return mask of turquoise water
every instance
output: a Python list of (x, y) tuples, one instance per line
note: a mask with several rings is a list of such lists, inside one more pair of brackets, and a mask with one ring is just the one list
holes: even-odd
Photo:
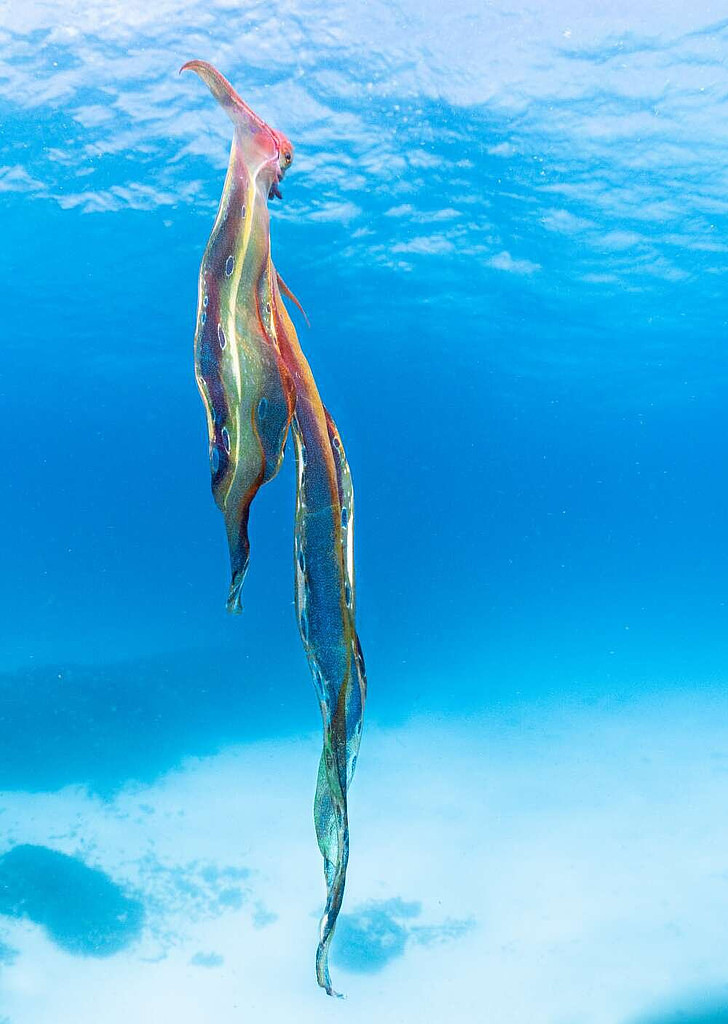
[[(493, 1021), (504, 1024), (714, 1024), (728, 1019), (726, 765), (728, 761), (728, 532), (725, 275), (728, 268), (728, 5), (611, 2), (586, 13), (574, 1), (416, 3), (181, 3), (15, 3), (0, 12), (0, 191), (4, 328), (0, 612), (0, 1020), (23, 1024), (270, 1020)], [(258, 113), (293, 140), (297, 156), (270, 211), (274, 261), (312, 320), (295, 319), (302, 343), (345, 442), (355, 481), (358, 620), (370, 684), (364, 741), (351, 797), (352, 869), (331, 965), (346, 1003), (328, 1001), (314, 985), (313, 957), (324, 888), (311, 820), (320, 719), (295, 624), (292, 573), (293, 459), (254, 502), (251, 558), (242, 618), (225, 615), (228, 569), (224, 527), (210, 493), (205, 421), (191, 366), (199, 265), (221, 192), (230, 141), (229, 122), (181, 63), (196, 56), (214, 62)]]

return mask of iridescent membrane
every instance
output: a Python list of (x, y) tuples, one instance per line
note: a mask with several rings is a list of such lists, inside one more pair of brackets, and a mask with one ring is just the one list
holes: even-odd
[(323, 404), (280, 291), (299, 304), (274, 269), (271, 259), (267, 199), (280, 194), (278, 185), (291, 162), (293, 151), (290, 142), (259, 119), (211, 65), (195, 60), (184, 66), (197, 72), (227, 112), (235, 127), (230, 161), (220, 206), (200, 272), (200, 303), (207, 317), (199, 316), (195, 347), (197, 380), (207, 409), (214, 496), (225, 518), (233, 571), (228, 607), (239, 611), (241, 588), (249, 560), (248, 523), (250, 505), (260, 486), (278, 472), (289, 427), (294, 441), (297, 470), (294, 558), (296, 616), (323, 718), (323, 742), (314, 805), (315, 832), (323, 860), (327, 893), (316, 956), (316, 981), (330, 994), (334, 994), (328, 965), (329, 951), (344, 894), (349, 852), (347, 796), (359, 751), (366, 686), (364, 659), (355, 626), (355, 591), (353, 545), (354, 505), (351, 475), (339, 431)]

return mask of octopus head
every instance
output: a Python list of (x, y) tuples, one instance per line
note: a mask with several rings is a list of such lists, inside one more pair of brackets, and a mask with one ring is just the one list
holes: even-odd
[(282, 198), (280, 191), (278, 187), (293, 160), (294, 151), (291, 143), (285, 135), (272, 129), (268, 128), (275, 141), (277, 153), (275, 158), (274, 179), (269, 191), (269, 198), (275, 197)]
[(293, 146), (284, 134), (274, 130), (246, 104), (220, 72), (206, 61), (193, 60), (186, 63), (180, 70), (194, 70), (208, 87), (235, 125), (235, 137), (250, 173), (260, 177), (267, 188), (269, 198), (281, 196), (279, 185), (293, 159)]

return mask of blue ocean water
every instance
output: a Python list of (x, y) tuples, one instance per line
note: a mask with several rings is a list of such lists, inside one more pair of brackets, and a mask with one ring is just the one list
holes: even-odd
[[(728, 487), (725, 482), (728, 207), (728, 5), (611, 1), (585, 12), (574, 0), (332, 3), (133, 0), (123, 5), (35, 0), (0, 10), (0, 187), (4, 324), (0, 616), (0, 1014), (13, 1024), (132, 1020), (317, 1020), (339, 1011), (354, 1021), (464, 1020), (708, 1024), (728, 1019), (726, 798), (728, 618)], [(297, 155), (271, 211), (273, 260), (311, 318), (295, 322), (321, 391), (342, 432), (355, 480), (358, 622), (371, 685), (360, 764), (352, 793), (352, 875), (332, 967), (349, 998), (343, 1011), (315, 990), (312, 964), (324, 884), (310, 820), (320, 719), (294, 620), (292, 575), (293, 455), (252, 507), (252, 557), (241, 618), (225, 614), (228, 565), (223, 523), (210, 494), (205, 420), (191, 365), (198, 269), (223, 184), (230, 123), (181, 63), (196, 56), (214, 62), (262, 117), (292, 138)], [(133, 915), (94, 952), (88, 933), (94, 891), (102, 922), (128, 903)]]

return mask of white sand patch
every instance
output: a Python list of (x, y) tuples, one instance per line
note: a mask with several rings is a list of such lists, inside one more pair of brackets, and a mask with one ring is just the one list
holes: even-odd
[(258, 743), (188, 763), (150, 787), (131, 787), (107, 803), (74, 788), (51, 794), (5, 793), (2, 818), (8, 846), (33, 842), (76, 855), (138, 891), (148, 910), (142, 940), (109, 959), (74, 957), (58, 949), (38, 925), (6, 920), (0, 938), (19, 951), (14, 963), (1, 968), (0, 1013), (16, 1024), (117, 1024), (173, 1021), (177, 1024), (344, 1020), (358, 1022), (472, 1021), (624, 1024), (688, 991), (711, 991), (724, 980), (728, 963), (724, 940), (728, 901), (728, 829), (724, 812), (728, 763), (728, 699), (695, 691), (614, 708), (502, 709), (487, 719), (415, 723), (388, 732), (369, 730), (352, 799), (352, 858), (346, 910), (354, 919), (363, 906), (385, 924), (393, 899), (409, 901), (410, 911), (392, 928), (410, 936), (401, 952), (367, 973), (334, 965), (335, 982), (348, 994), (345, 1003), (326, 999), (314, 986), (312, 963), (323, 886), (310, 809), (318, 740)]

